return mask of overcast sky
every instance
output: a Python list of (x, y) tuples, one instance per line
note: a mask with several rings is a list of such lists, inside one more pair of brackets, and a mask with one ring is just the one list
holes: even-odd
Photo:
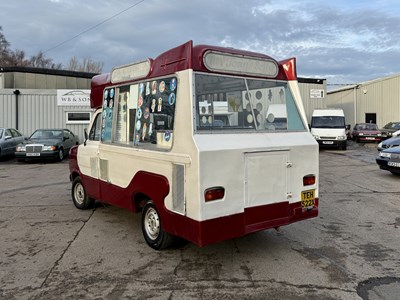
[(0, 25), (12, 49), (24, 50), (29, 57), (42, 51), (56, 63), (66, 65), (71, 57), (75, 56), (82, 60), (87, 58), (104, 63), (103, 72), (108, 72), (115, 66), (129, 63), (149, 57), (153, 58), (164, 51), (190, 40), (197, 44), (207, 44), (231, 47), (264, 53), (278, 60), (293, 57), (297, 58), (298, 75), (302, 77), (325, 78), (328, 84), (358, 83), (400, 72), (400, 0), (388, 0), (365, 1), (357, 0), (327, 0), (311, 1), (291, 0), (279, 1), (258, 0), (95, 0), (14, 0), (0, 2)]

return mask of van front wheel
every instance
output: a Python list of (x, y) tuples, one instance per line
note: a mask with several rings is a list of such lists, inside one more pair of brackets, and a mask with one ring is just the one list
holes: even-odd
[(79, 176), (74, 179), (74, 180), (72, 184), (72, 199), (75, 206), (80, 209), (88, 209), (93, 208), (95, 200), (87, 196), (85, 189), (83, 185), (80, 177)]
[(161, 250), (166, 248), (172, 245), (174, 237), (168, 233), (163, 230), (162, 225), (159, 214), (155, 206), (153, 201), (148, 201), (144, 207), (142, 213), (142, 229), (143, 235), (147, 244), (151, 247), (156, 250)]

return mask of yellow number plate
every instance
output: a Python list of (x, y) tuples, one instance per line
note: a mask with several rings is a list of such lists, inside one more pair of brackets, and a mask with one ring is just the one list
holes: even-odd
[(315, 190), (308, 190), (306, 191), (302, 191), (301, 196), (301, 204), (302, 208), (306, 208), (313, 207), (315, 203)]

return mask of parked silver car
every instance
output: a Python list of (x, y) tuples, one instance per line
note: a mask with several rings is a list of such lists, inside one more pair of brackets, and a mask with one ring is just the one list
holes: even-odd
[(15, 150), (17, 145), (23, 142), (24, 140), (24, 136), (17, 130), (13, 128), (0, 128), (0, 157), (8, 155), (14, 155)]
[(392, 137), (383, 141), (378, 144), (378, 151), (382, 151), (382, 150), (394, 147), (400, 146), (400, 136), (395, 136), (397, 137)]

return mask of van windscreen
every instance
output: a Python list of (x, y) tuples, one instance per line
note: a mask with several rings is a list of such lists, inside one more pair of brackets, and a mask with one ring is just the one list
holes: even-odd
[(345, 128), (345, 118), (342, 116), (314, 116), (312, 117), (311, 126), (313, 128)]

